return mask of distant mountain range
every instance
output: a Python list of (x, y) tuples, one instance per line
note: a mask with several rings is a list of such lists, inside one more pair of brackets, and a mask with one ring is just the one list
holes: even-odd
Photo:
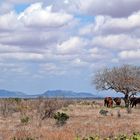
[(7, 98), (12, 97), (12, 98), (16, 97), (23, 98), (29, 95), (26, 94), (21, 92), (11, 91), (1, 89), (0, 92), (0, 98)]
[(40, 96), (47, 97), (52, 97), (50, 98), (54, 97), (58, 97), (71, 98), (96, 98), (98, 97), (90, 93), (82, 92), (78, 92), (63, 90), (49, 90), (47, 91)]
[(81, 92), (77, 92), (65, 90), (49, 90), (41, 94), (34, 95), (30, 95), (20, 92), (11, 91), (5, 90), (0, 90), (0, 98), (11, 98), (9, 97), (14, 98), (16, 97), (21, 98), (31, 98), (44, 97), (53, 98), (57, 97), (68, 98), (102, 98), (100, 97), (99, 97), (95, 95), (94, 95), (91, 93)]

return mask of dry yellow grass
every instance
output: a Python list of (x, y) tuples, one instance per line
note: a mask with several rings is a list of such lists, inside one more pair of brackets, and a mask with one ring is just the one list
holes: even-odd
[[(25, 124), (27, 125), (21, 123), (20, 118), (22, 117), (21, 112), (15, 112), (10, 115), (6, 117), (0, 116), (0, 140), (10, 140), (14, 137), (22, 138), (27, 137), (31, 137), (35, 139), (36, 140), (74, 140), (77, 136), (82, 138), (82, 137), (98, 135), (102, 138), (104, 137), (117, 135), (122, 134), (126, 134), (130, 135), (134, 132), (140, 132), (140, 109), (139, 107), (132, 109), (132, 113), (128, 114), (125, 108), (116, 108), (108, 109), (103, 107), (103, 101), (101, 100), (96, 100), (93, 105), (90, 100), (89, 103), (83, 101), (79, 102), (74, 102), (68, 106), (62, 108), (58, 110), (67, 113), (70, 117), (66, 124), (65, 125), (61, 127), (57, 127), (53, 118), (49, 118), (42, 120), (39, 117), (36, 110), (37, 104), (37, 100), (32, 103), (29, 99), (28, 101), (26, 101), (29, 106), (25, 112), (26, 116), (29, 116), (30, 120), (28, 124)], [(107, 116), (103, 116), (98, 112), (102, 109), (107, 109), (109, 112)], [(118, 110), (120, 110), (120, 117), (118, 117)]]

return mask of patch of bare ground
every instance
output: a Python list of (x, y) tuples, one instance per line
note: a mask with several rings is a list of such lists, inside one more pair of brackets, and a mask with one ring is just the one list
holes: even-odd
[[(52, 101), (53, 105), (49, 101), (43, 105), (44, 100), (40, 101), (39, 100), (29, 100), (16, 104), (20, 109), (7, 114), (6, 117), (1, 111), (0, 120), (0, 140), (12, 140), (14, 137), (19, 138), (25, 138), (29, 137), (35, 140), (74, 140), (77, 136), (82, 138), (83, 137), (90, 136), (99, 135), (101, 139), (104, 137), (113, 136), (122, 134), (126, 134), (130, 135), (134, 132), (140, 132), (140, 107), (134, 108), (132, 109), (132, 113), (128, 114), (125, 108), (121, 107), (107, 108), (103, 107), (103, 100), (85, 101), (74, 101), (67, 103), (64, 101)], [(60, 111), (65, 113), (69, 115), (69, 119), (65, 125), (60, 127), (57, 126), (55, 121), (53, 117), (46, 116), (43, 120), (42, 117), (45, 113), (45, 111), (49, 110), (48, 106), (52, 107), (53, 106), (54, 112)], [(21, 118), (26, 117), (24, 116), (29, 116), (29, 121), (25, 124), (21, 122)], [(99, 113), (101, 109), (108, 110), (107, 116), (102, 115)], [(54, 103), (57, 105), (55, 110)], [(119, 116), (118, 114), (119, 111)]]

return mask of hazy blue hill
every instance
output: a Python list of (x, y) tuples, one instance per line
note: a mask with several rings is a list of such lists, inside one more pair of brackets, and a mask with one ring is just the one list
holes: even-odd
[(26, 97), (27, 95), (26, 94), (21, 92), (15, 92), (17, 91), (13, 92), (15, 91), (11, 91), (0, 89), (0, 98), (5, 98), (14, 97), (12, 98), (17, 97)]
[(96, 98), (98, 97), (90, 93), (82, 92), (76, 92), (64, 90), (49, 90), (45, 92), (46, 93), (41, 94), (41, 96), (53, 98), (53, 97), (57, 97), (72, 98)]

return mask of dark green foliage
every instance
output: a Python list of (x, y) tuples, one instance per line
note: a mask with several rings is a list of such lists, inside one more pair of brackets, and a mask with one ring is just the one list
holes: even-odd
[(69, 118), (69, 117), (66, 113), (62, 113), (58, 112), (54, 115), (54, 119), (56, 120), (56, 124), (59, 126), (60, 126), (64, 125)]
[(21, 102), (21, 98), (13, 98), (13, 101), (14, 99), (16, 103), (19, 104)]
[(22, 138), (18, 138), (15, 137), (11, 139), (14, 140), (35, 140), (35, 139), (30, 137)]
[(135, 140), (140, 140), (140, 133), (136, 133), (138, 132), (134, 133), (133, 134), (132, 139)]
[(27, 124), (29, 122), (29, 118), (30, 117), (26, 116), (22, 118), (21, 119), (21, 123), (23, 124)]
[[(126, 135), (125, 134), (117, 136), (113, 136), (104, 138), (103, 140), (140, 140), (140, 133), (134, 133), (130, 136)], [(75, 140), (99, 140), (101, 139), (97, 136), (89, 136), (91, 137), (81, 138), (83, 139), (78, 138)]]
[(106, 110), (101, 109), (99, 112), (101, 115), (106, 116), (107, 116), (108, 111)]
[(87, 138), (83, 138), (82, 140), (99, 140), (99, 137), (97, 136), (93, 137), (91, 136)]

